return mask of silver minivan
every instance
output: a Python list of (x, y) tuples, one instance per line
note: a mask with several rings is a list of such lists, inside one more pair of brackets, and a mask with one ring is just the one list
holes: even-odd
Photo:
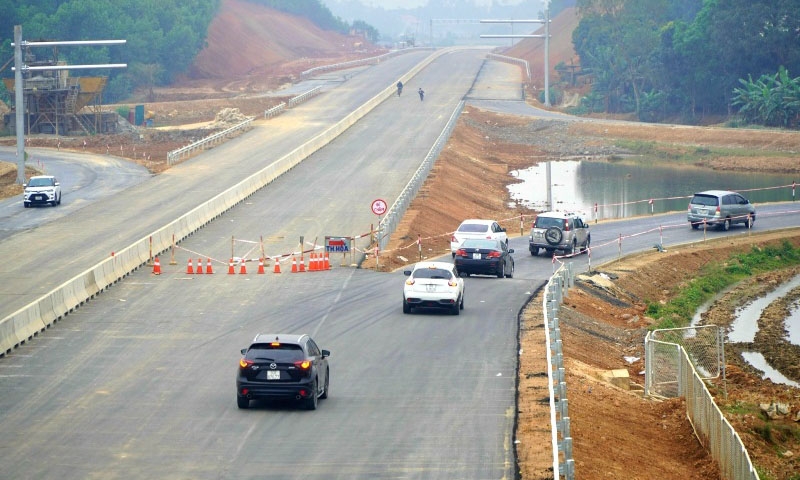
[(710, 190), (694, 194), (688, 206), (688, 219), (693, 229), (698, 229), (705, 224), (714, 225), (725, 231), (729, 230), (730, 226), (735, 223), (741, 223), (746, 226), (751, 226), (755, 220), (756, 216), (755, 207), (744, 197), (740, 194), (732, 191)]

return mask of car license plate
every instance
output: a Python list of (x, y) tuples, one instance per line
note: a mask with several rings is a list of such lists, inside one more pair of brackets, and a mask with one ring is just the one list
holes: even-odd
[(426, 287), (426, 291), (429, 292), (434, 292), (438, 289), (437, 288), (436, 284), (427, 284)]
[(280, 371), (278, 370), (267, 370), (267, 380), (279, 380), (280, 378)]
[(475, 253), (473, 253), (472, 258), (476, 260), (480, 260), (481, 258), (481, 253), (477, 252)]

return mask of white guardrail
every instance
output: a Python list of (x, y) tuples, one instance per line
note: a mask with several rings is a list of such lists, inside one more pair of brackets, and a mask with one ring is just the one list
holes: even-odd
[(211, 135), (191, 144), (172, 151), (168, 152), (167, 157), (167, 163), (171, 166), (179, 162), (181, 158), (190, 156), (197, 151), (206, 149), (222, 143), (234, 134), (238, 134), (242, 131), (251, 127), (253, 118), (250, 118), (234, 126)]
[[(173, 240), (179, 242), (235, 206), (292, 168), (337, 137), (385, 100), (396, 93), (394, 82), (334, 125), (269, 165), (161, 228), (144, 237), (50, 291), (31, 303), (0, 320), (0, 357), (4, 355), (46, 329), (54, 323), (148, 262), (152, 255), (159, 255), (171, 248)], [(448, 53), (452, 49), (444, 49), (434, 53), (418, 64), (400, 79), (405, 82), (441, 55)]]
[[(572, 454), (572, 440), (570, 430), (570, 423), (563, 356), (563, 348), (559, 323), (558, 312), (568, 289), (574, 284), (574, 275), (571, 263), (566, 264), (562, 263), (549, 280), (545, 287), (543, 297), (543, 305), (550, 411), (551, 439), (553, 455), (553, 479), (559, 480), (563, 477), (567, 480), (574, 480), (575, 476)], [(559, 458), (563, 453), (563, 461)]]

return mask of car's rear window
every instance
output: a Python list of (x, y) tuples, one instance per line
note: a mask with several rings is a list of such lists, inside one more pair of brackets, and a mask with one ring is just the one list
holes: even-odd
[(252, 360), (272, 361), (281, 363), (298, 361), (304, 359), (304, 355), (301, 346), (294, 344), (286, 344), (282, 343), (276, 346), (269, 344), (255, 344), (250, 347), (246, 354), (246, 358)]
[(475, 239), (468, 239), (461, 243), (461, 247), (464, 248), (489, 249), (500, 250), (499, 242), (493, 240)]
[(485, 224), (467, 223), (461, 225), (458, 230), (459, 232), (470, 233), (483, 233), (489, 231), (489, 226)]
[(718, 206), (718, 197), (711, 195), (703, 195), (697, 194), (692, 198), (691, 203), (696, 205), (713, 206)]
[(413, 277), (417, 278), (440, 279), (449, 280), (453, 277), (450, 271), (444, 269), (434, 268), (422, 268), (414, 271)]
[(538, 228), (563, 227), (564, 223), (564, 220), (560, 218), (546, 217), (536, 217), (535, 227)]

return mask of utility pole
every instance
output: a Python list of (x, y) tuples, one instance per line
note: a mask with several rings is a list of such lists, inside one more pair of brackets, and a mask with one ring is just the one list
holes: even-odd
[(549, 29), (550, 22), (549, 13), (549, 0), (545, 9), (545, 20), (480, 20), (481, 23), (507, 23), (512, 25), (512, 33), (514, 23), (537, 23), (545, 25), (545, 31), (544, 35), (536, 35), (532, 34), (528, 35), (480, 35), (480, 38), (511, 38), (513, 43), (513, 38), (545, 38), (545, 44), (544, 66), (545, 84), (545, 106), (551, 106), (549, 96), (549, 40), (550, 36)]
[(25, 174), (25, 163), (24, 140), (25, 131), (24, 116), (25, 111), (24, 96), (23, 73), (31, 71), (83, 69), (106, 68), (126, 68), (128, 64), (108, 64), (33, 66), (23, 64), (22, 47), (44, 47), (64, 45), (114, 45), (125, 44), (126, 40), (71, 41), (37, 42), (27, 42), (22, 40), (22, 26), (17, 24), (14, 28), (14, 60), (15, 118), (15, 122), (17, 146), (17, 183), (22, 184), (26, 183)]

